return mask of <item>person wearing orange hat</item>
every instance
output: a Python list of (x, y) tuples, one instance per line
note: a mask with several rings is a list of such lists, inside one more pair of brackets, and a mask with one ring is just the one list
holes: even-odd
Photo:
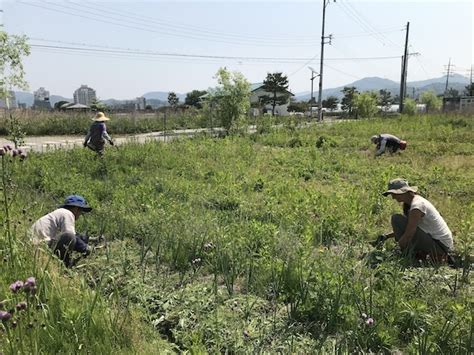
[(96, 152), (100, 156), (104, 155), (105, 146), (105, 142), (108, 141), (113, 147), (114, 143), (113, 141), (107, 132), (105, 121), (109, 121), (111, 118), (106, 117), (103, 112), (98, 112), (92, 120), (94, 121), (90, 127), (89, 131), (84, 140), (83, 146), (88, 148)]

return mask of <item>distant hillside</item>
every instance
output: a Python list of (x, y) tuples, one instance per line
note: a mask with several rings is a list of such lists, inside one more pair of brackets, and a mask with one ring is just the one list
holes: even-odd
[[(323, 92), (322, 97), (326, 98), (330, 96), (335, 96), (339, 98), (343, 98), (342, 89), (347, 86), (348, 87), (354, 86), (359, 92), (368, 91), (378, 91), (382, 89), (385, 89), (389, 91), (394, 95), (399, 95), (399, 83), (388, 79), (373, 77), (369, 78), (365, 78), (339, 87), (326, 89)], [(415, 96), (416, 96), (425, 91), (433, 91), (437, 94), (443, 94), (445, 89), (446, 76), (421, 81), (407, 82), (407, 93), (410, 97), (413, 92), (413, 88), (415, 88)], [(465, 87), (469, 82), (468, 78), (458, 74), (455, 74), (449, 77), (449, 88), (457, 89), (461, 95)], [(301, 101), (308, 101), (311, 97), (311, 92), (304, 92), (295, 95), (295, 99)], [(315, 91), (313, 96), (317, 98), (318, 93)]]
[[(34, 96), (33, 94), (28, 92), (17, 91), (15, 92), (16, 98), (18, 103), (25, 103), (29, 107), (33, 105), (34, 101)], [(73, 102), (73, 98), (67, 98), (57, 95), (51, 95), (50, 98), (50, 102), (53, 107), (56, 102), (62, 101), (66, 101)]]
[[(157, 91), (153, 92), (149, 92), (142, 95), (148, 101), (149, 99), (158, 100), (159, 100), (166, 103), (168, 102), (168, 96), (169, 92)], [(185, 99), (186, 95), (187, 94), (184, 94), (176, 93), (177, 97), (178, 97), (180, 102), (183, 103)]]

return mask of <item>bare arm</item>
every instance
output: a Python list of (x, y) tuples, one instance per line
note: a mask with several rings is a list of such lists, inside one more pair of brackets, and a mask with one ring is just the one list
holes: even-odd
[(417, 226), (421, 219), (424, 215), (421, 211), (417, 209), (414, 209), (409, 212), (408, 219), (408, 224), (406, 229), (404, 233), (401, 237), (399, 241), (399, 244), (402, 249), (406, 247), (410, 242), (415, 234)]

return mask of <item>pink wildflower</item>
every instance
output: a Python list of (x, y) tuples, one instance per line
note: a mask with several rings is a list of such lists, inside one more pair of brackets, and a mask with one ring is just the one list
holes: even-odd
[(17, 293), (23, 287), (24, 283), (22, 281), (18, 280), (16, 281), (10, 285), (10, 289), (13, 293)]
[(16, 309), (19, 311), (24, 310), (27, 308), (27, 303), (23, 301), (24, 302), (20, 302), (16, 305)]
[(0, 320), (5, 322), (11, 319), (12, 316), (11, 313), (4, 311), (0, 311)]

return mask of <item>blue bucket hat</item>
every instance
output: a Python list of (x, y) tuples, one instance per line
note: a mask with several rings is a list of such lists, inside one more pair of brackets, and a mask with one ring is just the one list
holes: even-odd
[(87, 203), (84, 197), (80, 195), (69, 195), (65, 200), (64, 204), (59, 207), (63, 208), (67, 206), (72, 206), (81, 208), (84, 212), (90, 212), (92, 209)]

